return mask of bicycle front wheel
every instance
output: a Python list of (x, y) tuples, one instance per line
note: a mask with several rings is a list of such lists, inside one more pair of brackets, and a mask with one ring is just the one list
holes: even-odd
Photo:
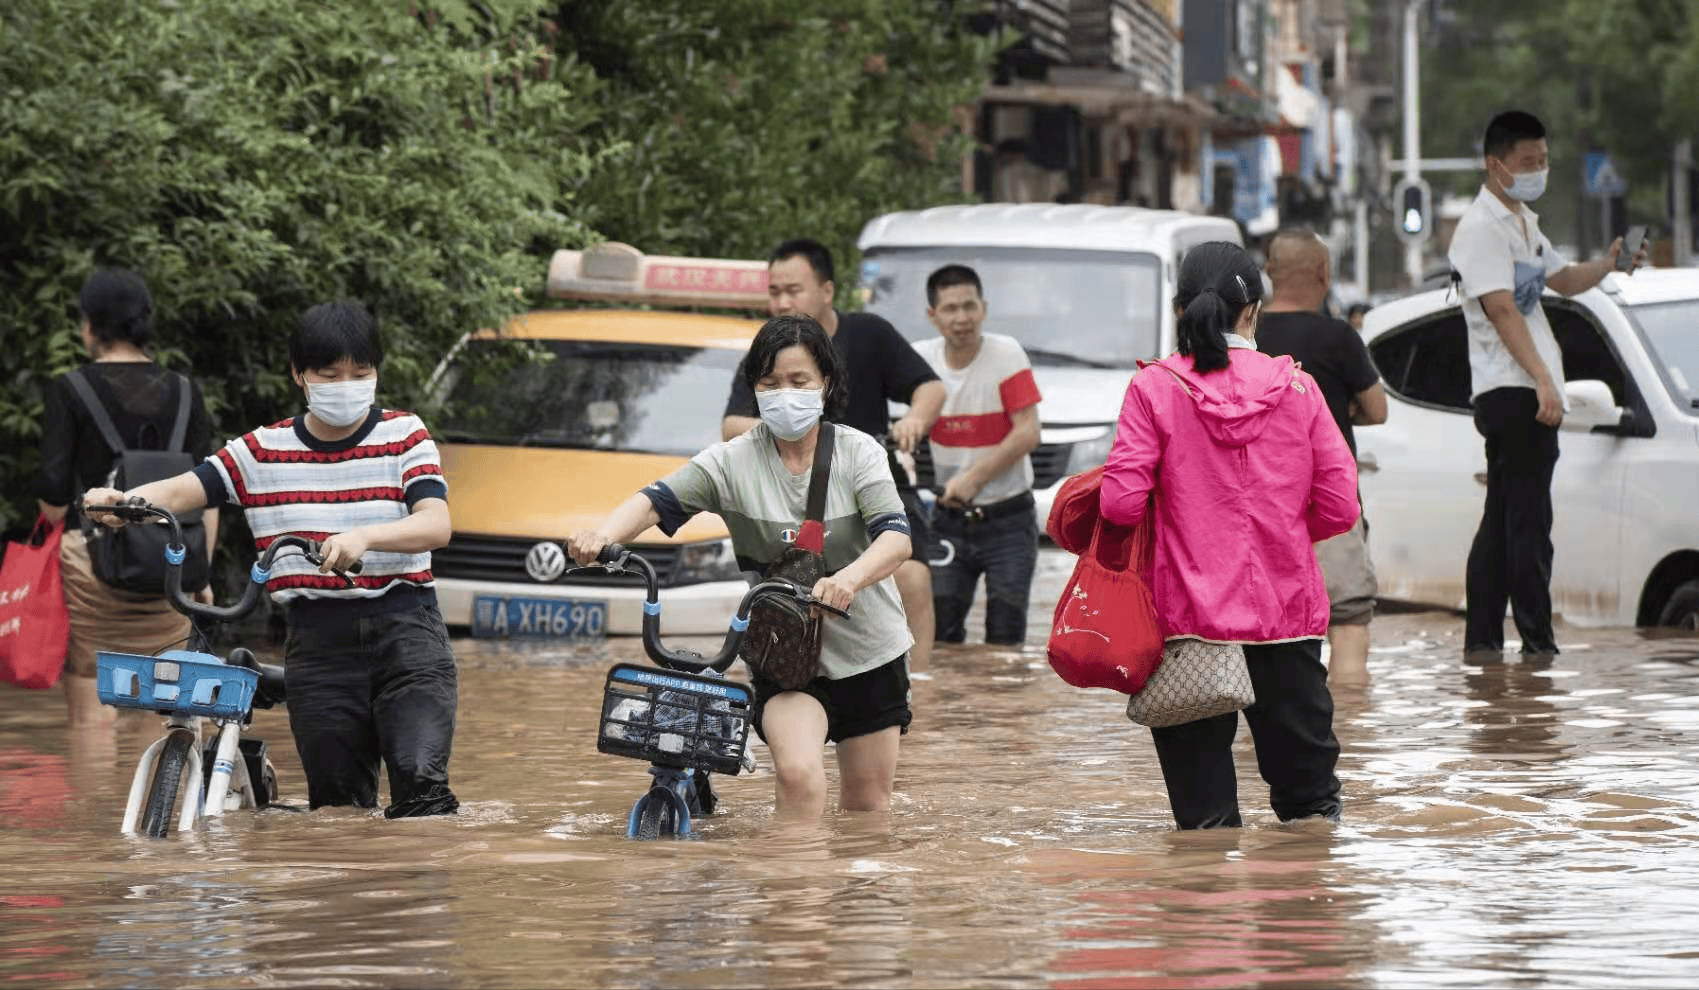
[(643, 799), (637, 814), (634, 837), (640, 840), (650, 840), (675, 834), (678, 830), (679, 820), (676, 801), (671, 793), (660, 788), (655, 788)]
[(172, 731), (158, 757), (143, 813), (140, 830), (143, 834), (157, 838), (163, 837), (170, 831), (184, 775), (188, 767), (190, 752), (196, 739), (193, 732), (181, 728)]

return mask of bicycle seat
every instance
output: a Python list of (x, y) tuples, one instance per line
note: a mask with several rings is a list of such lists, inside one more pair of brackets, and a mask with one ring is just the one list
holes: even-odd
[(253, 707), (268, 709), (286, 701), (285, 677), (284, 669), (280, 666), (260, 662), (252, 651), (245, 647), (237, 647), (231, 651), (228, 663), (255, 671), (260, 675), (253, 701)]

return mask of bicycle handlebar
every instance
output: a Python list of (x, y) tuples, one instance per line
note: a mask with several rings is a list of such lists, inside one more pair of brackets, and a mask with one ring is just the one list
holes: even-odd
[(806, 606), (818, 608), (844, 618), (850, 617), (847, 611), (825, 603), (813, 597), (812, 590), (782, 579), (767, 579), (753, 586), (744, 594), (717, 655), (709, 660), (689, 650), (671, 651), (660, 640), (659, 619), (658, 578), (653, 566), (647, 559), (619, 544), (610, 544), (599, 553), (595, 564), (613, 573), (636, 571), (645, 580), (646, 592), (642, 630), (642, 640), (646, 654), (659, 665), (689, 673), (698, 673), (709, 668), (722, 673), (735, 660), (748, 626), (750, 608), (762, 597), (773, 595), (788, 596)]
[[(187, 615), (220, 621), (231, 621), (242, 618), (258, 604), (260, 592), (269, 580), (273, 563), (284, 550), (294, 548), (315, 565), (322, 565), (321, 542), (292, 534), (281, 535), (271, 543), (250, 570), (250, 580), (237, 604), (224, 607), (199, 604), (182, 590), (182, 565), (188, 552), (183, 543), (181, 526), (175, 515), (168, 510), (133, 496), (124, 502), (112, 505), (81, 505), (83, 511), (109, 512), (130, 523), (144, 522), (155, 516), (171, 528), (171, 535), (165, 551), (167, 564), (166, 583), (167, 597), (177, 610)], [(362, 562), (357, 561), (345, 571), (335, 571), (352, 587), (355, 583), (351, 575), (362, 571)]]

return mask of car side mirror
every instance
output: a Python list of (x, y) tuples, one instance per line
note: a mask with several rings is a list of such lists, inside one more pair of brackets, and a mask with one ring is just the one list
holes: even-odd
[(1586, 432), (1598, 427), (1620, 427), (1624, 422), (1626, 411), (1617, 405), (1608, 385), (1601, 380), (1579, 380), (1565, 383), (1564, 391), (1569, 407), (1563, 418), (1562, 428), (1570, 431)]

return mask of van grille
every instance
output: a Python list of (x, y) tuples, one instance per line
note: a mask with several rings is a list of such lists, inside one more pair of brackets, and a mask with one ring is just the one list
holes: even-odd
[[(432, 552), (432, 569), (435, 576), (482, 581), (534, 582), (525, 569), (526, 554), (540, 541), (536, 539), (484, 536), (455, 533), (448, 545)], [(677, 545), (632, 545), (628, 548), (641, 554), (655, 567), (660, 586), (672, 585), (679, 551)], [(634, 574), (613, 575), (595, 569), (579, 572), (570, 571), (554, 583), (577, 585), (641, 585), (642, 578)]]

